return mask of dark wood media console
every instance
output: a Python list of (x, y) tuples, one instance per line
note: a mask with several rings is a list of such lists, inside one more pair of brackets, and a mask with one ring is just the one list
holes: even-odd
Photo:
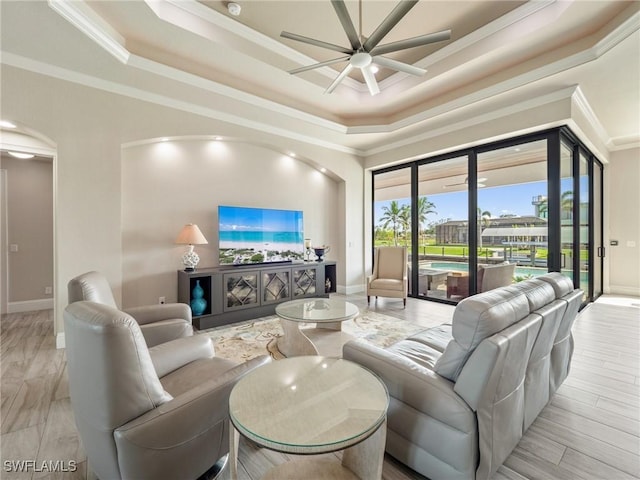
[(207, 305), (202, 315), (193, 315), (193, 326), (200, 330), (230, 324), (241, 321), (274, 314), (276, 305), (282, 302), (305, 297), (328, 297), (330, 293), (336, 293), (336, 261), (324, 261), (320, 262), (288, 263), (232, 266), (232, 265), (198, 269), (192, 272), (178, 271), (178, 301), (191, 305), (193, 289), (198, 281), (203, 289)]

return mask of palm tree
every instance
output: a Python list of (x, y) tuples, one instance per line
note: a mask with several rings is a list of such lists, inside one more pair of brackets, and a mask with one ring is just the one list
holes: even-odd
[(405, 205), (401, 207), (400, 215), (401, 225), (404, 235), (405, 246), (407, 246), (408, 241), (407, 234), (411, 232), (411, 209), (409, 205)]
[(397, 247), (398, 235), (398, 229), (402, 222), (402, 208), (396, 200), (392, 200), (388, 206), (382, 207), (383, 214), (380, 219), (383, 228), (388, 228), (390, 224), (393, 231), (394, 243)]
[(572, 218), (573, 206), (574, 201), (573, 196), (573, 191), (568, 190), (561, 194), (561, 212), (567, 212), (568, 218)]
[(418, 216), (419, 228), (419, 232), (422, 236), (423, 230), (422, 226), (426, 221), (427, 215), (432, 213), (437, 214), (434, 203), (428, 200), (427, 196), (423, 196), (418, 198), (417, 208)]
[[(561, 193), (561, 212), (567, 212), (569, 217), (573, 210), (573, 192), (569, 190)], [(548, 218), (548, 202), (546, 198), (539, 205), (537, 210), (539, 218)]]
[(482, 249), (482, 229), (489, 226), (490, 220), (492, 216), (491, 212), (487, 211), (483, 211), (479, 206), (477, 210), (478, 234), (478, 247)]

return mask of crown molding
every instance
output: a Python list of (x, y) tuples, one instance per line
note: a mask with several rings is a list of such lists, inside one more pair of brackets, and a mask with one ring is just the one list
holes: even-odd
[[(394, 133), (417, 124), (429, 122), (539, 80), (597, 59), (640, 28), (640, 12), (635, 12), (631, 17), (623, 21), (603, 38), (591, 47), (570, 56), (473, 93), (393, 122), (374, 125), (350, 126), (271, 101), (242, 91), (127, 52), (127, 66), (134, 68), (246, 104), (334, 132), (346, 135), (385, 133)], [(190, 102), (186, 102), (119, 83), (106, 80), (12, 54), (3, 52), (2, 62), (11, 65), (76, 83), (151, 102), (281, 136), (359, 156), (378, 153), (404, 144), (422, 140), (423, 136), (418, 135), (380, 147), (369, 149), (357, 149), (302, 134), (264, 122), (257, 121)], [(593, 122), (603, 143), (615, 149), (626, 148), (635, 143), (624, 139), (610, 140), (580, 90), (575, 97), (575, 105)], [(549, 5), (549, 0), (521, 10), (518, 17), (507, 14), (481, 30), (480, 37), (485, 38), (500, 29), (515, 23), (518, 19), (532, 14)], [(215, 18), (232, 30), (243, 29), (245, 35), (257, 35), (266, 37), (202, 5), (195, 7), (191, 0), (185, 5), (215, 13)], [(50, 5), (83, 5), (77, 11), (88, 8), (83, 2), (78, 3), (67, 0), (48, 0)], [(168, 0), (158, 0), (162, 4), (183, 7), (183, 2)], [(452, 44), (441, 50), (451, 49), (440, 55), (450, 55), (454, 48), (460, 50), (463, 46)], [(543, 104), (547, 101), (544, 96), (530, 101)], [(95, 22), (101, 19), (86, 15), (87, 23)], [(271, 40), (281, 48), (295, 52), (290, 48)]]
[(347, 133), (347, 127), (342, 124), (287, 106), (278, 103), (202, 77), (132, 54), (129, 65), (144, 71), (188, 85), (199, 88), (211, 93), (218, 94), (249, 105), (258, 107), (333, 131), (341, 133)]
[(640, 133), (635, 135), (630, 135), (622, 137), (616, 137), (609, 139), (606, 145), (610, 151), (617, 151), (638, 148), (640, 148)]
[[(207, 34), (200, 27), (197, 32), (194, 26), (198, 20), (212, 27), (219, 28), (251, 43), (256, 47), (263, 48), (300, 66), (317, 63), (317, 60), (312, 58), (245, 25), (195, 0), (144, 0), (157, 17), (166, 22), (213, 41), (212, 35)], [(366, 85), (347, 76), (342, 83), (347, 86), (357, 91), (368, 91)], [(338, 74), (333, 68), (326, 66), (315, 69), (316, 72), (333, 81)]]
[(179, 100), (163, 95), (84, 74), (17, 55), (7, 52), (0, 51), (0, 56), (4, 64), (85, 86), (183, 111), (259, 131), (317, 146), (358, 156), (363, 155), (363, 151), (332, 142), (325, 141), (315, 136), (310, 136), (275, 126), (271, 123), (261, 122), (189, 102)]
[(113, 28), (82, 1), (60, 0), (48, 0), (48, 5), (57, 13), (112, 55), (119, 61), (124, 64), (128, 63), (130, 52), (124, 47), (125, 39)]
[[(488, 24), (445, 46), (433, 53), (424, 57), (416, 62), (415, 65), (421, 68), (427, 69), (432, 66), (480, 42), (489, 38), (504, 29), (554, 4), (557, 0), (542, 0), (538, 1), (528, 2)], [(398, 72), (379, 83), (381, 89), (388, 88), (406, 78), (411, 77), (403, 72)]]
[(529, 84), (542, 79), (582, 65), (597, 59), (613, 48), (619, 43), (640, 28), (640, 13), (636, 13), (621, 25), (591, 47), (572, 55), (486, 88), (433, 108), (424, 110), (414, 115), (403, 118), (395, 122), (384, 124), (349, 127), (347, 130), (349, 134), (362, 133), (391, 133), (401, 129), (433, 118), (487, 99)]
[(572, 96), (572, 100), (575, 107), (579, 109), (582, 114), (586, 119), (602, 144), (606, 145), (610, 142), (610, 137), (606, 130), (594, 112), (579, 86), (576, 86), (575, 92)]
[[(576, 86), (571, 86), (533, 99), (517, 103), (485, 113), (468, 118), (462, 121), (453, 122), (439, 128), (429, 129), (427, 132), (398, 141), (387, 144), (381, 147), (370, 149), (365, 152), (367, 156), (372, 156), (392, 150), (401, 148), (419, 142), (458, 131), (462, 129), (467, 129), (510, 115), (516, 114), (561, 100), (571, 98), (577, 88)], [(459, 145), (451, 148), (459, 149)]]

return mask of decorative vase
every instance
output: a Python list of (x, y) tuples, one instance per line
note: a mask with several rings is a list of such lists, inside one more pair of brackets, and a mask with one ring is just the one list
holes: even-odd
[(203, 314), (207, 306), (207, 302), (204, 298), (204, 290), (200, 285), (200, 281), (196, 279), (196, 284), (192, 291), (192, 298), (190, 304), (192, 310), (193, 316), (198, 316)]

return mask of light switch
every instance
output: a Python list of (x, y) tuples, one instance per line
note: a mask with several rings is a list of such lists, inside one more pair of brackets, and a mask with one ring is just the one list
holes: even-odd
[(18, 244), (10, 244), (10, 252), (18, 252), (19, 250)]

